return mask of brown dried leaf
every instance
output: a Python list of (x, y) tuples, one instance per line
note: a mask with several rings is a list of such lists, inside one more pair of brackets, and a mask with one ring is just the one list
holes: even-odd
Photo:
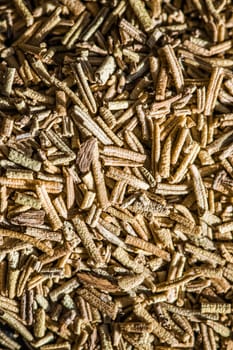
[(112, 292), (116, 292), (120, 290), (117, 285), (114, 284), (108, 280), (104, 278), (95, 277), (94, 275), (86, 273), (78, 273), (77, 275), (80, 281), (84, 283), (84, 284), (88, 284), (100, 290), (102, 290)]
[(45, 212), (42, 210), (30, 210), (28, 211), (15, 216), (10, 220), (11, 224), (17, 225), (28, 226), (32, 226), (43, 225), (44, 223)]
[(95, 147), (96, 139), (94, 138), (89, 138), (89, 139), (82, 143), (79, 150), (77, 155), (76, 162), (81, 172), (84, 173), (88, 172), (90, 169), (93, 157), (94, 147)]

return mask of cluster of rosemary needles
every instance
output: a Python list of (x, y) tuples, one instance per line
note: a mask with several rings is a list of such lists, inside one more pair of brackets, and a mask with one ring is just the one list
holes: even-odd
[(233, 350), (233, 316), (232, 311), (233, 284), (233, 5), (231, 0), (1, 0), (0, 5), (0, 348), (8, 350), (179, 350)]

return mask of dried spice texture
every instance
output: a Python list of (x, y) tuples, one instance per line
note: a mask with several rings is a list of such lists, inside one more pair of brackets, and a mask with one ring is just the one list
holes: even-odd
[(233, 327), (232, 308), (233, 284), (233, 9), (231, 0), (54, 0), (0, 0), (0, 348), (8, 350), (160, 350), (164, 349), (213, 350), (232, 350)]

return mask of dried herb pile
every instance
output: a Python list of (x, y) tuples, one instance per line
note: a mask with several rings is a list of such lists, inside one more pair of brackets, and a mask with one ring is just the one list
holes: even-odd
[(231, 0), (176, 0), (172, 1), (114, 0), (85, 1), (77, 0), (7, 0), (0, 3), (0, 349), (79, 350), (99, 350), (232, 349), (233, 221), (233, 7)]

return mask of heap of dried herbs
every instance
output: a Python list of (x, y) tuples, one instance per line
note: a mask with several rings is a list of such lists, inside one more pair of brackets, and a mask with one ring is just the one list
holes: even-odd
[(88, 0), (2, 0), (0, 5), (0, 349), (79, 350), (145, 350), (180, 349), (233, 350), (232, 331), (233, 259), (233, 5), (231, 0)]

